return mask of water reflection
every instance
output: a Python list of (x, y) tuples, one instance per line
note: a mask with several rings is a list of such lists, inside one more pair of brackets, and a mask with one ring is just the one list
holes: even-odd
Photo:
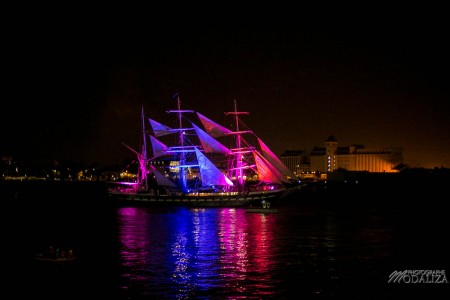
[(148, 242), (147, 238), (150, 228), (148, 227), (147, 216), (144, 211), (136, 208), (122, 208), (118, 211), (120, 224), (119, 229), (119, 238), (121, 242), (120, 252), (122, 263), (126, 270), (129, 271), (123, 273), (123, 276), (132, 280), (145, 280), (145, 276), (144, 274), (146, 269), (147, 261), (150, 255), (150, 247), (148, 247)]
[(231, 208), (218, 208), (196, 209), (182, 208), (160, 209), (138, 207), (134, 208), (121, 208), (117, 210), (119, 250), (117, 254), (120, 279), (119, 285), (125, 297), (132, 298), (148, 295), (159, 298), (174, 298), (181, 299), (218, 297), (223, 298), (286, 297), (295, 292), (299, 296), (319, 295), (324, 296), (347, 293), (359, 293), (361, 289), (375, 294), (379, 291), (373, 283), (374, 278), (382, 278), (388, 272), (392, 251), (393, 231), (388, 219), (379, 212), (372, 210), (355, 213), (343, 211), (336, 212), (304, 207), (300, 210), (276, 214), (247, 213), (245, 209)]
[(270, 225), (274, 220), (275, 216), (271, 215), (267, 216), (263, 214), (247, 214), (245, 210), (227, 209), (220, 210), (219, 234), (222, 252), (221, 251), (220, 263), (222, 270), (222, 275), (226, 280), (227, 287), (232, 291), (242, 293), (251, 290), (259, 290), (270, 289), (274, 283), (271, 279), (269, 271), (271, 259), (273, 259), (273, 250), (271, 247), (273, 233)]
[(132, 291), (138, 287), (140, 294), (149, 291), (153, 294), (160, 292), (162, 296), (169, 289), (176, 293), (178, 298), (188, 298), (194, 295), (208, 295), (217, 290), (225, 291), (231, 295), (257, 289), (263, 291), (273, 290), (273, 282), (270, 277), (270, 268), (273, 263), (273, 251), (271, 245), (273, 238), (272, 224), (277, 216), (268, 216), (261, 214), (249, 214), (241, 209), (179, 209), (175, 212), (155, 213), (145, 208), (119, 208), (118, 212), (120, 248), (119, 255), (123, 283), (120, 288)]

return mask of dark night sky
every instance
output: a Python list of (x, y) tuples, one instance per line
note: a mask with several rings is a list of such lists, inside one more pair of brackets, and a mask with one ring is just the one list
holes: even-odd
[(142, 104), (148, 115), (163, 123), (167, 120), (166, 110), (176, 108), (171, 95), (178, 91), (186, 108), (194, 109), (219, 122), (224, 121), (223, 112), (232, 110), (234, 97), (240, 109), (252, 113), (244, 121), (279, 155), (286, 149), (310, 150), (315, 146), (323, 146), (324, 140), (332, 133), (341, 145), (362, 144), (368, 147), (382, 147), (399, 146), (404, 148), (404, 162), (415, 167), (450, 166), (449, 76), (450, 66), (448, 39), (448, 21), (440, 18), (410, 18), (369, 19), (304, 22), (280, 16), (276, 19), (233, 21), (226, 18), (175, 22), (169, 19), (151, 20), (137, 24), (99, 22), (85, 27), (80, 20), (37, 23), (6, 33), (3, 58), (5, 87), (1, 107), (2, 140), (0, 146), (0, 153), (31, 160), (70, 159), (87, 163), (118, 164), (134, 156), (121, 142), (137, 147), (139, 143), (140, 111)]

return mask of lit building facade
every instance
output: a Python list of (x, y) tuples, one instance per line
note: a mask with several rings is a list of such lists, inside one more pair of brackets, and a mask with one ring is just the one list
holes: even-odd
[(296, 175), (301, 177), (301, 174), (305, 174), (310, 172), (310, 167), (305, 154), (304, 151), (298, 150), (285, 150), (285, 151), (281, 156), (280, 154), (280, 159), (286, 167), (290, 170)]
[(325, 142), (325, 147), (314, 147), (310, 154), (310, 167), (312, 172), (319, 172), (323, 173), (336, 171), (338, 169), (344, 169), (350, 171), (386, 172), (398, 172), (397, 167), (403, 163), (403, 148), (366, 148), (362, 145), (353, 145), (345, 147), (338, 147), (338, 141), (331, 135)]

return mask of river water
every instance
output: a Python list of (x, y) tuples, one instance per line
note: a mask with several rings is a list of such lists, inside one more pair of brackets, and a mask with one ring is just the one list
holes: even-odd
[[(420, 295), (435, 297), (448, 293), (449, 283), (389, 283), (389, 276), (393, 271), (414, 270), (448, 270), (448, 239), (446, 213), (439, 201), (433, 198), (435, 194), (426, 189), (420, 190), (421, 201), (409, 200), (416, 192), (405, 193), (405, 188), (329, 188), (311, 189), (293, 196), (273, 214), (249, 213), (244, 208), (116, 207), (108, 204), (108, 199), (100, 188), (82, 185), (53, 187), (45, 183), (44, 187), (26, 188), (17, 185), (2, 194), (8, 204), (4, 213), (6, 222), (8, 266), (5, 270), (13, 298), (38, 297), (61, 299), (73, 298), (122, 299), (320, 299), (340, 297), (351, 299), (374, 299)], [(34, 254), (45, 252), (49, 245), (62, 249), (72, 249), (77, 260), (66, 264), (41, 263), (33, 260)]]

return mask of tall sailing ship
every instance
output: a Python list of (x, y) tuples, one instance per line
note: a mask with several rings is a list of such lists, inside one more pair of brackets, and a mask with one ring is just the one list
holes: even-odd
[[(119, 201), (160, 204), (180, 204), (189, 206), (210, 207), (218, 206), (225, 207), (235, 207), (239, 206), (268, 208), (300, 187), (298, 179), (254, 132), (249, 130), (241, 118), (250, 113), (238, 111), (236, 99), (234, 102), (234, 111), (224, 113), (234, 125), (230, 129), (193, 110), (181, 109), (181, 99), (177, 96), (177, 109), (166, 112), (175, 116), (177, 121), (177, 128), (172, 128), (146, 116), (143, 107), (141, 112), (142, 146), (139, 152), (124, 144), (124, 145), (136, 154), (139, 164), (136, 182), (115, 182), (110, 187), (109, 196)], [(147, 150), (151, 144), (151, 153)]]

